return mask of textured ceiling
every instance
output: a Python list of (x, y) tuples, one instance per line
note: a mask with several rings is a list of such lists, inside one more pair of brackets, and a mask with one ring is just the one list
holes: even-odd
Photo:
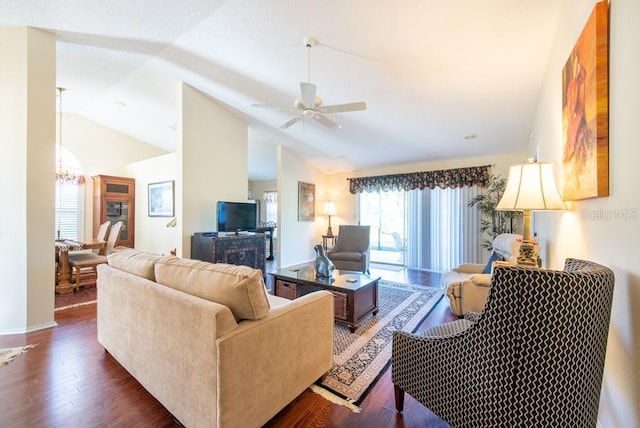
[[(324, 172), (338, 172), (412, 162), (526, 151), (537, 98), (563, 3), (556, 0), (399, 0), (333, 0), (313, 2), (286, 0), (187, 1), (63, 0), (14, 1), (0, 0), (0, 25), (27, 25), (57, 33), (57, 85), (65, 87), (64, 113), (74, 113), (170, 151), (176, 146), (177, 82), (184, 81), (227, 106), (249, 123), (250, 154), (249, 173), (252, 179), (275, 178), (275, 146), (282, 144)], [(367, 111), (329, 114), (342, 128), (331, 130), (308, 118), (283, 131), (277, 128), (292, 117), (291, 113), (250, 107), (254, 103), (291, 106), (308, 74), (308, 53), (302, 38), (312, 34), (320, 43), (311, 50), (311, 79), (325, 105), (366, 101)]]

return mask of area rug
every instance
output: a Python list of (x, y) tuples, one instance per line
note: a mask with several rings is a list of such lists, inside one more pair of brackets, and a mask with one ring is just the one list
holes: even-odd
[(88, 286), (82, 287), (71, 294), (55, 294), (55, 302), (54, 306), (56, 311), (84, 305), (88, 304), (95, 303), (97, 298), (97, 291), (96, 286)]
[(0, 367), (8, 364), (14, 360), (17, 356), (22, 354), (37, 345), (28, 345), (22, 347), (4, 348), (0, 348)]
[[(354, 333), (345, 325), (339, 322), (335, 322), (334, 341), (334, 365), (324, 380), (319, 386), (343, 399), (345, 405), (355, 411), (368, 392), (390, 363), (393, 331), (400, 330), (414, 332), (429, 314), (443, 296), (443, 292), (436, 288), (380, 280), (379, 285), (379, 313), (375, 316), (370, 316), (362, 321)], [(315, 391), (328, 398), (316, 387)]]

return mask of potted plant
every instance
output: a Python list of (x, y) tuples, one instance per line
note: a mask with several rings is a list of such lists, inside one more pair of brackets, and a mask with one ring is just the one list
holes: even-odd
[(468, 204), (469, 207), (476, 207), (480, 210), (481, 216), (481, 225), (480, 230), (485, 238), (482, 242), (482, 247), (491, 252), (493, 241), (499, 234), (506, 233), (517, 233), (518, 224), (518, 220), (522, 217), (522, 213), (518, 211), (498, 211), (496, 208), (504, 192), (508, 179), (498, 176), (491, 176), (489, 185), (484, 192), (474, 197)]

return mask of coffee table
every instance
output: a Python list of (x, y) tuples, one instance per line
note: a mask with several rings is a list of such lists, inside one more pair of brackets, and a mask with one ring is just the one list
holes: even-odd
[(307, 263), (285, 268), (283, 268), (271, 273), (274, 279), (272, 293), (277, 296), (293, 299), (318, 290), (328, 290), (334, 295), (334, 318), (347, 324), (352, 332), (356, 330), (359, 322), (370, 313), (376, 315), (378, 311), (378, 285), (379, 277), (373, 277), (357, 272), (335, 270), (332, 278), (316, 277), (313, 263)]

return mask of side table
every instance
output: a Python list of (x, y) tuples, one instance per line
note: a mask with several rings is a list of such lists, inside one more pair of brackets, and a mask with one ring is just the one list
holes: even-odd
[(338, 236), (339, 235), (322, 235), (323, 244), (322, 244), (325, 251), (326, 251), (331, 247), (335, 246), (335, 242)]

